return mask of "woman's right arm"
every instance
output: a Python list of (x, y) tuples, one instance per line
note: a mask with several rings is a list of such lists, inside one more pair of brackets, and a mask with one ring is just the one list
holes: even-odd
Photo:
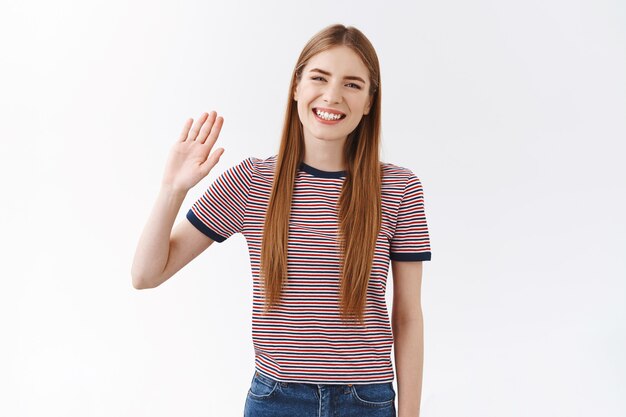
[(221, 147), (209, 155), (223, 125), (223, 119), (214, 112), (210, 114), (203, 113), (190, 130), (193, 119), (188, 119), (179, 138), (171, 149), (162, 183), (157, 199), (139, 240), (131, 269), (132, 284), (135, 289), (153, 288), (163, 283), (212, 244), (213, 240), (195, 228), (187, 219), (183, 219), (172, 231), (174, 221), (188, 191), (211, 171), (225, 150)]

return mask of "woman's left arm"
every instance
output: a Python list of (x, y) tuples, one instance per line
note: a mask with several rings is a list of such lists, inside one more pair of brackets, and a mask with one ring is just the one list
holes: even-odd
[(398, 417), (419, 417), (420, 409), (422, 385), (424, 348), (423, 337), (423, 321), (421, 301), (422, 261), (392, 261), (393, 285), (392, 328), (394, 340), (394, 352), (398, 393)]

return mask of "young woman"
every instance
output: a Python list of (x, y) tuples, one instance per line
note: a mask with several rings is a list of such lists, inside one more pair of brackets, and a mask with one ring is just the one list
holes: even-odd
[[(219, 147), (211, 153), (224, 121), (215, 112), (205, 113), (194, 123), (190, 118), (171, 151), (156, 204), (139, 241), (132, 269), (134, 288), (153, 288), (163, 283), (215, 241), (222, 242), (235, 233), (243, 233), (248, 244), (253, 278), (253, 342), (255, 353), (255, 369), (244, 407), (245, 417), (318, 416), (396, 416), (394, 380), (391, 352), (393, 344), (398, 385), (398, 411), (400, 417), (418, 417), (420, 404), (423, 355), (423, 325), (420, 298), (422, 262), (432, 259), (421, 182), (410, 169), (379, 161), (381, 100), (380, 70), (377, 55), (369, 40), (356, 28), (336, 24), (327, 27), (310, 39), (300, 54), (292, 75), (279, 153), (265, 158), (248, 157), (222, 173), (190, 208), (184, 220), (171, 230), (186, 193), (212, 170), (225, 149)], [(385, 298), (386, 281), (391, 260), (394, 283), (392, 320), (390, 323)]]

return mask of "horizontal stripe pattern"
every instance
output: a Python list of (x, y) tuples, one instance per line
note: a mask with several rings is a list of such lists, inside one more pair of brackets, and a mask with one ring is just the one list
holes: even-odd
[(235, 233), (241, 232), (242, 225), (247, 203), (247, 197), (252, 177), (253, 163), (252, 158), (248, 158), (225, 171), (212, 183), (201, 198), (193, 204), (186, 216), (191, 223), (204, 233), (217, 242), (222, 242)]
[(393, 339), (385, 297), (385, 293), (390, 260), (421, 261), (432, 259), (421, 182), (410, 169), (383, 162), (382, 201), (382, 226), (377, 241), (370, 278), (363, 325), (342, 322), (340, 318), (339, 292), (340, 288), (340, 264), (338, 240), (337, 204), (345, 178), (345, 171), (322, 171), (302, 163), (296, 175), (289, 226), (287, 278), (279, 306), (264, 315), (259, 271), (262, 230), (272, 185), (277, 154), (264, 159), (249, 157), (222, 173), (188, 211), (187, 217), (194, 226), (217, 242), (222, 242), (235, 233), (242, 233), (247, 241), (253, 278), (252, 337), (255, 354), (255, 368), (259, 372), (280, 381), (325, 384), (361, 384), (393, 381), (394, 377), (391, 355)]
[(407, 180), (396, 216), (396, 225), (394, 234), (391, 241), (390, 256), (390, 260), (407, 261), (420, 261), (431, 260), (430, 244), (427, 224), (425, 214), (422, 184), (412, 171)]

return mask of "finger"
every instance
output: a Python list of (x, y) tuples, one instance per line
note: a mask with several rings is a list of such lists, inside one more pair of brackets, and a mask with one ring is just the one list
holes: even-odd
[(193, 120), (192, 118), (188, 118), (185, 123), (182, 131), (178, 139), (178, 142), (184, 142), (188, 135), (189, 130), (193, 122)]
[(196, 138), (201, 127), (205, 120), (208, 115), (209, 114), (205, 112), (201, 114), (201, 115), (198, 119), (194, 124), (186, 140), (188, 141), (192, 141)]
[(211, 147), (214, 145), (221, 131), (222, 125), (223, 127), (224, 118), (222, 117), (217, 117), (216, 121), (215, 122), (212, 127), (211, 131), (207, 139), (206, 143)]
[(217, 114), (215, 111), (211, 111), (208, 118), (202, 126), (202, 128), (197, 138), (196, 137), (196, 141), (200, 143), (204, 143), (208, 134), (209, 134), (217, 116)]

